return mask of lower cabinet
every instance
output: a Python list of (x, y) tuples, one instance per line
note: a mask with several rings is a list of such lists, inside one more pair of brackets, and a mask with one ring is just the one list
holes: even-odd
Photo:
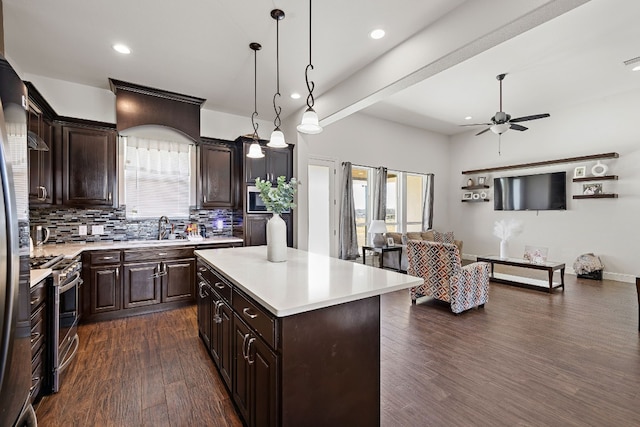
[(139, 249), (108, 251), (93, 251), (83, 255), (84, 271), (89, 271), (89, 276), (84, 279), (89, 282), (89, 295), (83, 296), (85, 312), (89, 313), (88, 320), (103, 320), (169, 309), (194, 302), (195, 296), (195, 260), (192, 247), (179, 247), (181, 248)]
[(32, 379), (29, 397), (31, 403), (37, 400), (46, 389), (47, 360), (45, 348), (49, 345), (46, 341), (48, 326), (47, 306), (46, 299), (48, 283), (50, 279), (46, 279), (31, 288), (30, 294), (31, 316), (30, 320), (31, 324), (31, 351), (32, 361), (31, 365)]

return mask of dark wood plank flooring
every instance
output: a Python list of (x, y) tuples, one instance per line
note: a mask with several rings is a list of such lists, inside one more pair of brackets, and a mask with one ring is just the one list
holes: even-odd
[[(454, 316), (446, 305), (427, 299), (412, 307), (407, 291), (393, 293), (382, 297), (381, 348), (381, 418), (383, 426), (640, 426), (640, 339), (636, 290), (633, 284), (610, 281), (590, 281), (566, 275), (566, 292), (557, 291), (553, 294), (491, 283), (489, 303), (483, 308)], [(80, 326), (81, 346), (78, 357), (58, 394), (44, 398), (37, 408), (39, 424), (44, 427), (65, 425), (136, 426), (241, 426), (227, 392), (197, 335), (195, 306), (168, 312)]]

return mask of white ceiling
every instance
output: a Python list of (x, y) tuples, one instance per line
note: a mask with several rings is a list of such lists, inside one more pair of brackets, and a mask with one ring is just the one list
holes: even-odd
[[(262, 119), (269, 120), (273, 117), (272, 97), (275, 90), (275, 22), (268, 14), (275, 6), (285, 11), (286, 17), (280, 24), (280, 77), (283, 117), (300, 111), (306, 95), (304, 72), (308, 59), (308, 2), (299, 0), (260, 1), (256, 0), (197, 0), (189, 3), (152, 0), (113, 0), (100, 2), (65, 0), (49, 1), (3, 0), (6, 53), (23, 72), (108, 89), (108, 77), (208, 99), (205, 108), (249, 116), (253, 108), (253, 53), (247, 45), (255, 40), (264, 46), (258, 54), (258, 110)], [(395, 94), (363, 111), (368, 114), (451, 135), (469, 129), (457, 127), (469, 115), (479, 122), (487, 121), (498, 109), (498, 85), (494, 75), (504, 72), (509, 73), (504, 83), (504, 109), (514, 117), (544, 112), (553, 114), (554, 110), (619, 92), (640, 88), (640, 73), (632, 73), (622, 66), (622, 61), (640, 55), (640, 30), (634, 21), (640, 14), (640, 2), (636, 0), (593, 0), (588, 3)], [(313, 70), (310, 75), (317, 85), (313, 95), (318, 97), (403, 42), (457, 9), (468, 7), (476, 0), (408, 0), (357, 2), (322, 0), (313, 3)], [(122, 56), (110, 48), (117, 41), (131, 46), (132, 55)], [(387, 36), (378, 42), (369, 38), (367, 33), (377, 27), (385, 28)], [(297, 101), (289, 98), (291, 92), (299, 92), (304, 96)]]

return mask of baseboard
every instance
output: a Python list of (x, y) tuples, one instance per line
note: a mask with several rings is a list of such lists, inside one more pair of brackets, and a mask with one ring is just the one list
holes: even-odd
[[(605, 270), (603, 273), (603, 279), (628, 283), (636, 283), (636, 276), (631, 274), (618, 273), (614, 272), (609, 272)], [(472, 261), (476, 261), (478, 255), (468, 254), (463, 254), (461, 259)], [(576, 275), (575, 271), (571, 268), (567, 268), (564, 273), (567, 274)]]

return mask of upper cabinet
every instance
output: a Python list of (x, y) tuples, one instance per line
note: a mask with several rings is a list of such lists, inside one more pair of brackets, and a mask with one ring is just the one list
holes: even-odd
[(29, 99), (28, 128), (29, 152), (29, 204), (35, 206), (44, 206), (51, 205), (54, 200), (54, 156), (53, 127), (52, 120), (57, 115), (47, 102), (30, 82), (25, 82), (28, 89)]
[(279, 148), (275, 149), (264, 146), (262, 148), (265, 155), (263, 158), (249, 158), (245, 156), (252, 142), (245, 139), (243, 142), (244, 147), (245, 183), (254, 184), (257, 177), (275, 183), (279, 176), (285, 176), (287, 181), (292, 177), (292, 148), (291, 144), (288, 148)]
[(198, 199), (200, 208), (235, 208), (239, 200), (238, 175), (239, 168), (237, 164), (236, 148), (233, 142), (202, 138), (198, 150), (199, 159), (198, 163), (200, 170), (198, 174)]
[(116, 133), (114, 129), (107, 126), (78, 125), (63, 123), (62, 128), (62, 148), (61, 152), (62, 178), (62, 204), (70, 206), (112, 206), (116, 204), (117, 179), (116, 158), (117, 150)]

